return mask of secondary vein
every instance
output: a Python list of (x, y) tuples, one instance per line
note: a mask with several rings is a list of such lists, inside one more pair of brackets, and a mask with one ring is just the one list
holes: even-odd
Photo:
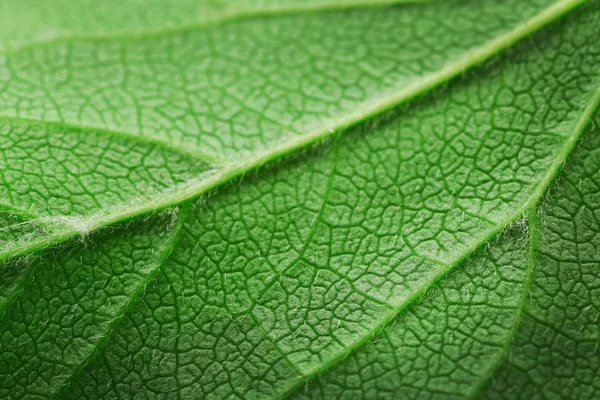
[(28, 118), (0, 115), (0, 121), (10, 123), (48, 127), (74, 132), (96, 133), (122, 139), (140, 144), (145, 144), (158, 147), (184, 156), (191, 157), (215, 167), (221, 167), (225, 162), (220, 155), (200, 151), (196, 148), (182, 147), (171, 144), (163, 140), (159, 140), (145, 136), (140, 136), (125, 132), (119, 132), (111, 130), (89, 126), (76, 125), (68, 123), (52, 121), (42, 121)]
[(527, 213), (528, 239), (528, 247), (526, 263), (526, 268), (520, 296), (515, 311), (513, 322), (501, 349), (496, 354), (488, 364), (488, 366), (482, 375), (483, 377), (474, 388), (470, 398), (475, 399), (480, 397), (482, 393), (488, 385), (493, 375), (500, 367), (508, 354), (515, 340), (525, 313), (525, 308), (528, 302), (531, 286), (533, 281), (535, 264), (538, 251), (539, 232), (537, 208), (530, 208)]
[(102, 33), (94, 34), (60, 34), (43, 39), (34, 40), (17, 46), (0, 49), (0, 54), (6, 54), (58, 42), (64, 42), (74, 40), (103, 41), (103, 40), (132, 38), (139, 39), (193, 31), (208, 26), (217, 25), (245, 19), (283, 15), (335, 11), (400, 4), (423, 3), (430, 2), (434, 0), (348, 0), (344, 1), (333, 1), (307, 5), (297, 4), (290, 4), (282, 6), (238, 8), (234, 11), (229, 11), (205, 20), (176, 26), (170, 26), (159, 29), (136, 30), (120, 32), (115, 34)]
[(62, 394), (66, 391), (71, 382), (83, 371), (86, 366), (93, 362), (104, 349), (123, 319), (135, 304), (141, 299), (146, 288), (158, 275), (161, 271), (163, 266), (168, 260), (171, 253), (177, 245), (183, 233), (183, 227), (190, 213), (191, 205), (187, 203), (180, 208), (176, 223), (170, 238), (166, 242), (159, 255), (156, 263), (148, 272), (145, 278), (141, 280), (132, 293), (119, 309), (114, 319), (109, 322), (101, 338), (97, 340), (86, 356), (81, 361), (78, 366), (74, 368), (71, 374), (65, 378), (58, 391), (53, 397), (60, 398)]

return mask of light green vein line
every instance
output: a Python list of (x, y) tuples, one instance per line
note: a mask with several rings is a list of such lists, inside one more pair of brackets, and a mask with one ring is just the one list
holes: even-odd
[(573, 134), (569, 136), (567, 140), (559, 150), (554, 158), (552, 163), (542, 181), (523, 206), (521, 212), (523, 213), (527, 210), (538, 206), (546, 193), (566, 162), (569, 156), (579, 142), (586, 128), (590, 123), (594, 123), (594, 116), (600, 107), (600, 86), (595, 89), (590, 98), (589, 102), (575, 126), (573, 130)]
[(485, 371), (482, 375), (483, 377), (473, 389), (471, 396), (468, 398), (475, 399), (479, 398), (489, 383), (493, 375), (500, 367), (509, 353), (518, 333), (522, 321), (525, 313), (525, 307), (528, 302), (531, 287), (533, 280), (535, 263), (538, 250), (539, 233), (537, 212), (537, 208), (530, 208), (527, 213), (528, 239), (528, 250), (527, 254), (525, 275), (521, 290), (521, 295), (518, 301), (512, 325), (506, 337), (503, 345), (501, 349), (489, 363)]
[(130, 296), (117, 311), (116, 317), (109, 322), (101, 337), (94, 343), (93, 347), (77, 366), (73, 369), (71, 374), (65, 378), (58, 390), (53, 397), (56, 398), (61, 398), (71, 383), (81, 372), (101, 354), (123, 319), (131, 309), (143, 295), (146, 288), (160, 273), (163, 266), (167, 261), (171, 253), (176, 246), (183, 232), (183, 225), (187, 221), (191, 208), (190, 202), (185, 204), (181, 206), (178, 217), (171, 236), (166, 242), (160, 253), (156, 262), (147, 273), (146, 277), (140, 281)]
[(545, 177), (529, 199), (527, 203), (529, 207), (526, 212), (529, 238), (528, 242), (527, 267), (524, 281), (512, 328), (507, 336), (506, 341), (502, 349), (490, 363), (484, 377), (475, 388), (470, 398), (474, 399), (478, 398), (488, 385), (493, 375), (500, 367), (508, 354), (517, 334), (524, 315), (534, 274), (535, 260), (538, 253), (539, 241), (539, 227), (537, 210), (543, 198), (577, 144), (586, 128), (591, 122), (595, 127), (594, 116), (600, 107), (600, 86), (592, 96), (591, 101), (576, 124), (573, 135), (571, 135), (557, 154)]
[(86, 40), (93, 41), (119, 39), (139, 39), (193, 31), (204, 27), (217, 25), (246, 19), (284, 15), (291, 15), (303, 13), (311, 13), (341, 11), (355, 9), (379, 7), (403, 4), (428, 3), (436, 0), (349, 0), (345, 1), (334, 1), (305, 5), (300, 2), (283, 6), (240, 8), (210, 17), (205, 20), (176, 26), (169, 26), (159, 29), (155, 29), (123, 31), (112, 34), (105, 33), (93, 34), (60, 34), (42, 39), (34, 39), (29, 42), (11, 47), (0, 48), (0, 54), (7, 54), (53, 43), (80, 40)]
[(600, 85), (592, 93), (586, 106), (573, 128), (572, 132), (561, 147), (554, 156), (550, 164), (546, 173), (521, 206), (517, 208), (503, 220), (499, 224), (500, 227), (505, 227), (527, 214), (532, 210), (537, 209), (550, 187), (557, 177), (569, 156), (573, 151), (583, 135), (587, 126), (591, 123), (592, 119), (600, 106)]
[[(482, 237), (467, 248), (452, 261), (442, 268), (426, 283), (412, 292), (394, 309), (383, 315), (379, 323), (354, 342), (333, 356), (323, 364), (305, 373), (309, 381), (330, 369), (370, 340), (385, 328), (391, 321), (424, 295), (429, 289), (433, 287), (453, 269), (464, 262), (467, 258), (503, 231), (510, 225), (537, 208), (560, 171), (565, 161), (574, 149), (595, 114), (600, 106), (600, 85), (592, 94), (589, 102), (574, 126), (570, 136), (555, 155), (547, 172), (525, 201), (522, 206), (517, 208), (494, 227), (483, 233)], [(281, 397), (286, 398), (307, 382), (301, 382), (289, 387)]]
[(61, 122), (53, 121), (43, 121), (25, 118), (0, 115), (0, 121), (10, 123), (16, 124), (40, 126), (46, 128), (53, 128), (67, 131), (93, 133), (109, 136), (134, 143), (156, 146), (169, 151), (205, 162), (215, 167), (221, 166), (226, 162), (219, 155), (203, 152), (191, 147), (187, 148), (170, 144), (164, 141), (153, 139), (146, 136), (136, 135), (130, 133), (113, 131), (108, 129), (98, 128), (91, 126), (84, 126)]
[[(525, 21), (503, 35), (469, 51), (437, 72), (426, 76), (409, 85), (378, 100), (364, 104), (352, 112), (305, 134), (278, 143), (268, 150), (249, 155), (247, 159), (227, 165), (204, 179), (194, 180), (164, 192), (151, 200), (127, 206), (113, 207), (99, 214), (85, 217), (59, 231), (29, 242), (20, 242), (9, 248), (0, 250), (0, 261), (44, 248), (79, 235), (86, 234), (102, 227), (176, 205), (182, 202), (196, 197), (250, 171), (254, 170), (267, 163), (292, 153), (358, 124), (366, 119), (379, 114), (416, 97), (453, 78), (510, 46), (579, 5), (583, 4), (586, 0), (560, 0), (530, 19)], [(566, 146), (550, 169), (547, 183), (538, 187), (536, 195), (545, 192), (552, 179), (558, 172), (567, 155), (580, 137), (581, 132), (574, 138), (570, 138)], [(519, 215), (530, 206), (530, 200), (521, 209), (517, 210)], [(588, 121), (580, 122), (578, 125), (581, 131)], [(600, 101), (600, 93), (597, 94), (596, 102)], [(591, 111), (587, 111), (588, 120)]]

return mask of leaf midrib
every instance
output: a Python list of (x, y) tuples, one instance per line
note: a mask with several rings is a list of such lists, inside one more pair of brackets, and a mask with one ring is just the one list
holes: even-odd
[[(302, 135), (278, 142), (267, 150), (249, 155), (245, 160), (224, 164), (221, 169), (214, 172), (204, 179), (192, 180), (164, 192), (148, 201), (128, 206), (124, 204), (112, 207), (93, 215), (81, 217), (68, 217), (77, 221), (58, 231), (28, 242), (21, 242), (0, 251), (0, 261), (41, 250), (80, 235), (84, 235), (104, 227), (110, 225), (177, 205), (199, 196), (270, 162), (303, 149), (411, 100), (456, 77), (475, 66), (480, 64), (576, 7), (586, 2), (586, 0), (559, 0), (531, 18), (517, 25), (512, 29), (480, 46), (473, 48), (435, 72), (417, 79), (411, 84), (399, 90), (391, 92), (381, 98), (365, 102), (353, 111)], [(551, 169), (556, 173), (559, 168), (553, 163)], [(571, 145), (567, 152), (574, 146), (577, 140), (573, 139)], [(566, 157), (566, 153), (558, 163), (562, 163)]]

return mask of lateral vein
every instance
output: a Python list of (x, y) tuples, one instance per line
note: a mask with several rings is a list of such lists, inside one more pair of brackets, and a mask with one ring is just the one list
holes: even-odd
[(154, 146), (185, 156), (191, 157), (209, 164), (215, 167), (219, 167), (225, 164), (225, 162), (220, 155), (204, 152), (194, 148), (187, 148), (171, 144), (164, 141), (151, 138), (144, 136), (140, 136), (125, 132), (119, 132), (91, 126), (85, 126), (53, 121), (44, 121), (20, 117), (0, 115), (0, 121), (5, 122), (26, 125), (32, 125), (55, 128), (75, 132), (95, 133), (114, 137), (142, 144)]
[(58, 34), (44, 39), (33, 40), (24, 44), (12, 47), (0, 48), (0, 54), (6, 54), (58, 42), (65, 42), (75, 40), (100, 41), (104, 40), (119, 39), (123, 40), (132, 38), (139, 39), (193, 31), (204, 27), (222, 24), (230, 22), (254, 18), (305, 13), (311, 13), (333, 11), (342, 11), (352, 9), (403, 4), (427, 3), (435, 0), (347, 0), (342, 2), (338, 1), (332, 1), (309, 5), (294, 4), (282, 6), (239, 8), (234, 11), (230, 11), (202, 21), (156, 29), (126, 31), (113, 34), (102, 33), (96, 34), (66, 34), (62, 35)]
[(81, 361), (78, 366), (73, 369), (71, 374), (65, 378), (59, 389), (53, 397), (60, 399), (72, 381), (92, 362), (100, 355), (108, 343), (123, 319), (135, 304), (141, 299), (146, 288), (158, 275), (161, 271), (163, 266), (167, 261), (171, 253), (177, 245), (183, 232), (183, 226), (190, 213), (190, 202), (181, 206), (177, 220), (170, 238), (166, 242), (156, 263), (148, 272), (145, 278), (141, 280), (132, 293), (119, 309), (114, 319), (109, 322), (101, 338), (98, 339), (86, 356)]
[(500, 367), (509, 353), (518, 333), (522, 321), (525, 314), (525, 310), (533, 280), (536, 257), (538, 253), (539, 231), (537, 208), (530, 208), (527, 213), (528, 241), (528, 247), (525, 273), (520, 295), (511, 327), (506, 337), (502, 347), (489, 363), (481, 380), (474, 388), (470, 397), (471, 399), (475, 399), (479, 398), (489, 383), (493, 375)]

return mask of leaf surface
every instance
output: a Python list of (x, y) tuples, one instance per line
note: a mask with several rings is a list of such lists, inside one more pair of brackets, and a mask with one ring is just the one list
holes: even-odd
[[(600, 8), (596, 0), (572, 11), (581, 1), (449, 1), (418, 4), (287, 2), (179, 3), (180, 9), (163, 2), (145, 14), (131, 2), (124, 5), (122, 23), (100, 17), (90, 24), (83, 21), (107, 10), (80, 3), (72, 10), (42, 23), (43, 7), (31, 17), (31, 32), (0, 30), (6, 44), (0, 63), (0, 144), (4, 177), (0, 186), (2, 276), (0, 280), (0, 394), (12, 398), (266, 398), (270, 397), (341, 398), (594, 398), (600, 392), (598, 347), (600, 215), (600, 147), (597, 110), (600, 102)], [(21, 4), (8, 2), (8, 9), (20, 10)]]

